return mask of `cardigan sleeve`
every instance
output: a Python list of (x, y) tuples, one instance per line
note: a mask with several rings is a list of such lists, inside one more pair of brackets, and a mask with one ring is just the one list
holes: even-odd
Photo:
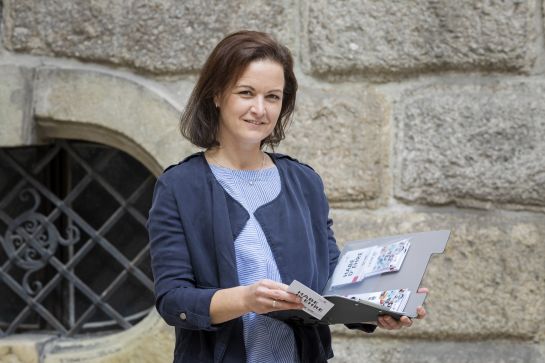
[(325, 193), (325, 187), (322, 179), (319, 174), (315, 171), (309, 165), (303, 164), (312, 170), (315, 177), (318, 183), (319, 187), (316, 191), (318, 200), (320, 201), (320, 208), (322, 215), (320, 219), (322, 221), (326, 220), (327, 240), (328, 257), (329, 261), (328, 268), (329, 268), (327, 278), (331, 278), (332, 275), (337, 264), (340, 253), (339, 249), (336, 242), (333, 229), (332, 230), (333, 220), (329, 216), (330, 211), (327, 197)]
[(340, 253), (339, 249), (336, 242), (332, 228), (333, 222), (332, 218), (328, 218), (327, 221), (328, 244), (329, 256), (329, 274), (328, 278), (332, 278), (331, 277), (337, 264)]
[(218, 289), (199, 288), (195, 286), (195, 279), (181, 219), (179, 213), (178, 206), (173, 194), (169, 187), (160, 177), (156, 184), (147, 225), (150, 242), (151, 263), (155, 286), (156, 308), (167, 324), (185, 329), (196, 330), (216, 330), (218, 326), (212, 326), (210, 316), (210, 305), (212, 297)]

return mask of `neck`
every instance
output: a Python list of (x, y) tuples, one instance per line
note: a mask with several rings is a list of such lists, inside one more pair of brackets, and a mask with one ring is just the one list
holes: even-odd
[(265, 154), (261, 150), (259, 147), (245, 148), (240, 145), (232, 147), (222, 146), (212, 148), (206, 151), (206, 155), (209, 161), (215, 164), (233, 169), (246, 170), (254, 170), (263, 168), (266, 162)]

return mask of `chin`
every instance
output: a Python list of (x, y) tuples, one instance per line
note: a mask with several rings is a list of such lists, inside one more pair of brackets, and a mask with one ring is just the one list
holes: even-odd
[(245, 132), (244, 135), (240, 135), (240, 141), (246, 143), (256, 143), (260, 144), (262, 140), (263, 140), (268, 137), (271, 133), (272, 132), (252, 131), (248, 131), (250, 132)]

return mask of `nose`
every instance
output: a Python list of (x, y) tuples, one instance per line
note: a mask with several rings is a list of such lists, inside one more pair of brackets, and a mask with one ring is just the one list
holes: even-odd
[(251, 111), (257, 118), (261, 118), (265, 115), (266, 111), (265, 102), (264, 98), (260, 96), (259, 96), (257, 97), (256, 97), (252, 106)]

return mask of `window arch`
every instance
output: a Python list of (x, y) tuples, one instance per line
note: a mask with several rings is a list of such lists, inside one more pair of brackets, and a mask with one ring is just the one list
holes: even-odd
[(83, 333), (128, 329), (148, 314), (153, 305), (153, 285), (150, 268), (148, 239), (145, 225), (153, 191), (154, 177), (143, 165), (125, 153), (104, 145), (81, 141), (57, 140), (51, 144), (29, 147), (0, 149), (0, 290), (3, 296), (0, 300), (0, 336), (32, 331), (51, 331), (64, 336), (72, 336)]

